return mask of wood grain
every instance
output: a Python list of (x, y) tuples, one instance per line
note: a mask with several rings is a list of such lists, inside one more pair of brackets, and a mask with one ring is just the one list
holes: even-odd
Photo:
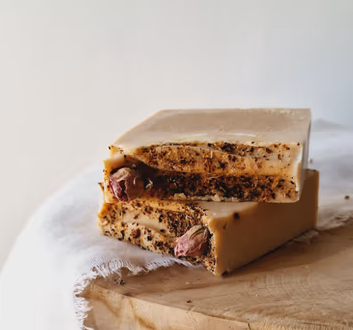
[(342, 227), (321, 232), (309, 242), (292, 242), (226, 277), (217, 277), (202, 269), (194, 269), (178, 266), (162, 269), (141, 276), (123, 276), (126, 285), (114, 284), (114, 278), (98, 279), (93, 282), (85, 296), (93, 307), (85, 324), (99, 330), (128, 329), (166, 329), (171, 330), (194, 329), (344, 329), (353, 328), (353, 219), (349, 219)]

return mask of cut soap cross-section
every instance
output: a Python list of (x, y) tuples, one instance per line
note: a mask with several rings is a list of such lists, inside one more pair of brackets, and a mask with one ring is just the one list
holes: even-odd
[[(310, 109), (215, 109), (211, 110), (167, 110), (158, 112), (124, 134), (110, 146), (110, 156), (105, 162), (104, 189), (106, 202), (111, 203), (125, 199), (129, 200), (142, 196), (160, 199), (218, 201), (248, 201), (281, 203), (298, 201), (301, 194), (307, 166), (311, 116)], [(120, 195), (116, 193), (117, 184), (114, 180), (114, 173), (125, 169), (130, 168), (138, 173), (138, 178), (131, 178), (118, 185)], [(129, 190), (133, 190), (133, 198), (129, 198)], [(136, 183), (140, 186), (137, 194)]]
[(319, 176), (318, 172), (313, 170), (307, 170), (303, 192), (299, 201), (295, 203), (265, 203), (249, 202), (239, 203), (223, 202), (191, 202), (160, 200), (155, 198), (143, 196), (128, 202), (124, 201), (113, 203), (103, 202), (98, 218), (99, 227), (104, 235), (135, 244), (150, 251), (172, 255), (176, 254), (192, 262), (204, 264), (208, 269), (216, 275), (221, 275), (249, 263), (315, 226), (317, 219)]

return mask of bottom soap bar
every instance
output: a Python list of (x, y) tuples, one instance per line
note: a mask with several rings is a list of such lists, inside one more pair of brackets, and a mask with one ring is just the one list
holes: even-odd
[(275, 249), (289, 240), (314, 227), (317, 220), (319, 176), (318, 171), (308, 170), (303, 192), (299, 201), (295, 203), (285, 203), (281, 204), (248, 202), (240, 203), (214, 202), (181, 202), (144, 198), (137, 199), (129, 202), (119, 202), (112, 204), (104, 203), (98, 215), (98, 224), (103, 234), (138, 245), (143, 248), (154, 252), (175, 255), (195, 263), (200, 262), (216, 275), (222, 275), (248, 263)]

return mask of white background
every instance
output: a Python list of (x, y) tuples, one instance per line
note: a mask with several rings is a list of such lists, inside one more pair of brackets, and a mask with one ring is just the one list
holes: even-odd
[(347, 0), (167, 0), (114, 0), (110, 1), (70, 0), (0, 0), (0, 7), (0, 230), (0, 269), (12, 244), (26, 221), (40, 203), (65, 182), (91, 164), (98, 162), (107, 155), (107, 145), (124, 130), (156, 110), (167, 108), (279, 106), (311, 107), (315, 118), (320, 117), (351, 125), (353, 121), (353, 0)]

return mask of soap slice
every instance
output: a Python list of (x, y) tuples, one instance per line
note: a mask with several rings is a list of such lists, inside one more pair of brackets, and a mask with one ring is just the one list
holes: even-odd
[[(218, 110), (167, 110), (158, 112), (123, 135), (110, 146), (110, 158), (105, 161), (104, 184), (107, 203), (134, 199), (142, 196), (163, 199), (186, 200), (223, 201), (296, 202), (300, 197), (304, 180), (307, 163), (311, 116), (310, 109), (236, 109)], [(121, 167), (128, 167), (133, 169), (129, 179), (126, 173), (120, 173)]]
[(285, 203), (279, 204), (248, 202), (241, 203), (193, 202), (182, 202), (162, 200), (151, 198), (138, 198), (129, 202), (103, 203), (98, 219), (99, 226), (103, 234), (138, 245), (142, 248), (155, 252), (178, 256), (192, 262), (204, 264), (208, 269), (216, 275), (221, 275), (250, 262), (275, 249), (289, 240), (314, 227), (317, 219), (319, 173), (313, 170), (307, 170), (303, 194), (297, 203)]

